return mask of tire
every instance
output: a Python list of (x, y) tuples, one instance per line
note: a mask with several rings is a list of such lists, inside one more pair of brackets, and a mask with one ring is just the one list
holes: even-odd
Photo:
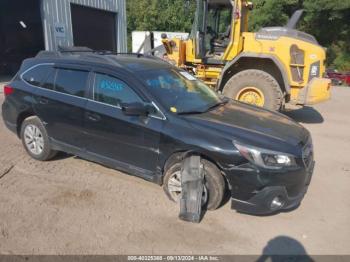
[(281, 109), (283, 99), (281, 89), (276, 79), (269, 74), (260, 70), (250, 69), (242, 71), (230, 78), (226, 84), (223, 89), (223, 94), (228, 97), (233, 99), (237, 99), (237, 96), (240, 96), (241, 92), (252, 87), (256, 89), (263, 94), (263, 104), (255, 104), (263, 107), (267, 109), (277, 111)]
[[(207, 194), (207, 197), (205, 197), (205, 202), (204, 204), (208, 210), (214, 210), (219, 207), (223, 200), (225, 189), (225, 183), (224, 178), (219, 169), (212, 163), (204, 159), (201, 159), (204, 169), (205, 187), (204, 194)], [(164, 190), (169, 199), (174, 202), (178, 202), (180, 198), (179, 194), (177, 200), (169, 189), (169, 181), (173, 176), (173, 175), (181, 172), (181, 162), (177, 162), (172, 165), (169, 168), (165, 173), (163, 187)]]
[[(39, 118), (35, 116), (32, 116), (27, 118), (22, 122), (20, 135), (23, 145), (28, 154), (33, 158), (40, 161), (46, 161), (52, 159), (57, 153), (57, 151), (51, 149), (51, 147), (47, 132), (44, 126)], [(29, 142), (32, 141), (32, 143)]]

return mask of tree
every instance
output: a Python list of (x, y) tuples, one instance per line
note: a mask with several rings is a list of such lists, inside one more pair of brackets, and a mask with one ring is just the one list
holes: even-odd
[(289, 18), (296, 10), (301, 8), (301, 4), (299, 0), (254, 0), (254, 5), (255, 7), (250, 16), (250, 28), (252, 31), (256, 31), (262, 27), (273, 26), (284, 26), (288, 22)]
[(282, 26), (286, 24), (289, 18), (295, 10), (303, 8), (306, 13), (299, 24), (298, 29), (306, 32), (316, 37), (321, 45), (327, 47), (327, 65), (335, 67), (341, 70), (350, 70), (350, 0), (343, 0), (254, 0), (256, 8), (251, 14), (250, 27), (254, 31), (265, 26)]
[(301, 27), (305, 31), (313, 34), (319, 41), (321, 45), (327, 47), (327, 63), (329, 65), (345, 71), (350, 70), (350, 1), (348, 0), (305, 0), (304, 3), (304, 7), (306, 11), (304, 22)]

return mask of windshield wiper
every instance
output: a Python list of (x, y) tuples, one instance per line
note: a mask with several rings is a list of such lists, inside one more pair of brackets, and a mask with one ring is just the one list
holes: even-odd
[(186, 115), (197, 114), (201, 114), (205, 112), (206, 111), (182, 111), (184, 112), (179, 112), (176, 114), (181, 115)]
[(198, 114), (202, 114), (212, 110), (218, 107), (222, 106), (226, 104), (231, 100), (227, 98), (224, 98), (220, 101), (210, 106), (204, 110), (197, 110), (187, 111), (179, 112), (176, 114), (181, 115), (185, 115)]
[(218, 107), (220, 107), (228, 103), (229, 101), (229, 99), (227, 98), (223, 98), (222, 101), (216, 103), (208, 107), (207, 110), (204, 111), (207, 112), (213, 110)]

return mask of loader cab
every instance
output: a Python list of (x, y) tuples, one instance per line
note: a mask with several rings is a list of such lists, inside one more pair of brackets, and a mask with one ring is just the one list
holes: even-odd
[(222, 62), (228, 54), (228, 52), (235, 51), (231, 49), (235, 46), (239, 47), (241, 32), (247, 31), (248, 17), (248, 7), (251, 8), (251, 5), (247, 1), (217, 0), (197, 0), (197, 6), (195, 19), (191, 34), (194, 46), (194, 55), (196, 59), (201, 59), (210, 63)]

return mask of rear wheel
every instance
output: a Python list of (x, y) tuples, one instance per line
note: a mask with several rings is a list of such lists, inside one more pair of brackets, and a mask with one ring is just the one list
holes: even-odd
[(251, 69), (242, 71), (230, 78), (226, 84), (223, 90), (223, 94), (228, 97), (239, 101), (257, 106), (263, 107), (272, 110), (280, 110), (283, 101), (282, 96), (282, 92), (280, 87), (276, 79), (269, 74), (265, 72), (260, 70)]
[(21, 126), (21, 134), (20, 132), (22, 142), (24, 147), (29, 155), (33, 158), (37, 160), (44, 161), (49, 160), (55, 156), (57, 152), (54, 150), (52, 150), (46, 130), (40, 119), (36, 116), (32, 116), (24, 120)]
[[(202, 163), (204, 168), (204, 174), (205, 186), (203, 191), (202, 200), (203, 205), (206, 205), (208, 210), (214, 210), (219, 207), (223, 200), (225, 188), (225, 184), (224, 179), (219, 169), (212, 163), (206, 160), (202, 159)], [(177, 162), (170, 166), (170, 168), (165, 172), (164, 181), (163, 187), (166, 194), (171, 201), (178, 202), (180, 201), (182, 188), (181, 187), (181, 162)]]

